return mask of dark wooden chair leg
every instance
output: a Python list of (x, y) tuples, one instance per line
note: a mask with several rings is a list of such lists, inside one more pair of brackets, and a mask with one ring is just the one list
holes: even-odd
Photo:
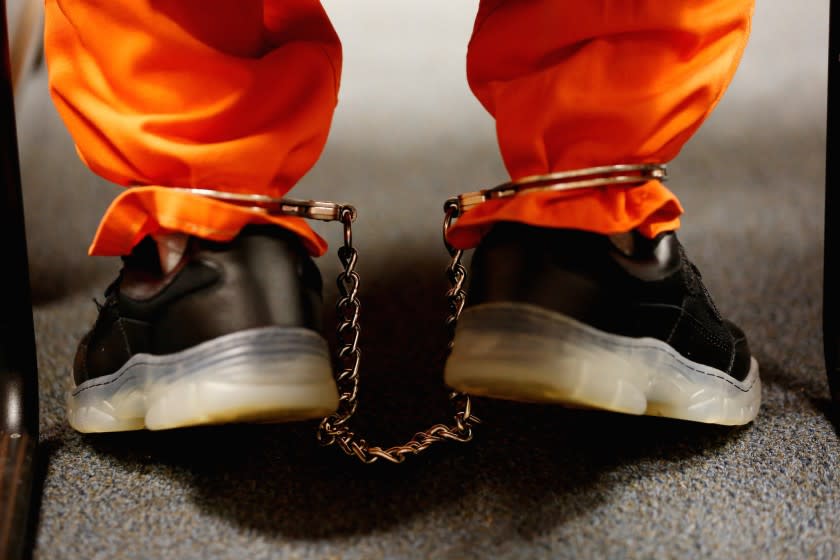
[(0, 314), (0, 558), (18, 558), (29, 553), (30, 524), (35, 512), (31, 511), (35, 455), (38, 439), (38, 390), (35, 346), (19, 165), (14, 112), (5, 0), (0, 0), (0, 46), (3, 62), (3, 78), (0, 87), (0, 209)]
[(838, 261), (836, 253), (840, 245), (840, 222), (836, 207), (840, 196), (838, 181), (840, 181), (840, 155), (837, 150), (840, 145), (840, 106), (836, 102), (840, 97), (840, 3), (832, 0), (830, 8), (827, 113), (827, 135), (826, 160), (824, 262), (823, 316), (824, 353), (832, 399), (836, 402), (840, 402), (840, 338), (838, 327), (840, 320), (840, 300), (837, 295), (840, 282), (838, 274)]

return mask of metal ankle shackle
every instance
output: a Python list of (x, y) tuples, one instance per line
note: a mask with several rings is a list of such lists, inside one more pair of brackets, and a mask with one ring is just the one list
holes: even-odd
[(505, 198), (536, 191), (553, 192), (604, 187), (617, 185), (638, 186), (652, 180), (664, 182), (668, 179), (667, 166), (663, 164), (646, 163), (644, 164), (618, 164), (565, 171), (541, 175), (528, 176), (517, 180), (501, 184), (493, 188), (461, 194), (449, 200), (447, 204), (453, 203), (457, 204), (459, 215), (486, 201)]
[[(336, 445), (346, 454), (370, 465), (380, 459), (400, 464), (410, 455), (416, 455), (438, 442), (445, 441), (469, 442), (472, 438), (472, 428), (481, 421), (473, 414), (470, 396), (453, 391), (449, 396), (455, 407), (454, 425), (437, 424), (415, 435), (407, 443), (387, 448), (371, 445), (351, 429), (349, 422), (358, 407), (361, 352), (359, 345), (361, 330), (360, 324), (359, 275), (356, 269), (359, 254), (353, 244), (352, 225), (358, 215), (353, 205), (331, 202), (274, 198), (263, 195), (231, 193), (206, 189), (173, 188), (181, 191), (255, 209), (269, 214), (293, 216), (322, 221), (340, 221), (343, 226), (343, 244), (337, 251), (342, 267), (336, 281), (340, 295), (336, 304), (338, 319), (336, 334), (340, 347), (337, 358), (343, 368), (336, 378), (339, 394), (339, 405), (336, 412), (322, 420), (318, 428), (317, 439), (323, 446)], [(450, 335), (449, 351), (454, 343), (454, 330), (466, 300), (465, 284), (467, 272), (462, 262), (463, 250), (454, 248), (447, 240), (448, 231), (459, 217), (469, 210), (486, 201), (511, 197), (535, 191), (560, 191), (620, 185), (635, 186), (651, 180), (667, 181), (667, 166), (659, 164), (618, 164), (528, 177), (489, 189), (462, 194), (448, 199), (444, 205), (443, 240), (451, 259), (446, 270), (450, 286), (446, 294), (450, 310), (445, 323)]]

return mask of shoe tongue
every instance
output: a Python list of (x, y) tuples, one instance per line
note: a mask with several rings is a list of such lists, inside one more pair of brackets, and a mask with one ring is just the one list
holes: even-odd
[(174, 270), (181, 261), (186, 250), (189, 239), (188, 235), (181, 233), (169, 233), (165, 234), (156, 234), (152, 236), (156, 243), (161, 271), (165, 275)]

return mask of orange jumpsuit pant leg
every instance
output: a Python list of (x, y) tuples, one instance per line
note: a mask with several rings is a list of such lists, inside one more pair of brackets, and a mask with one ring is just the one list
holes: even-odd
[[(664, 163), (672, 159), (710, 113), (731, 81), (748, 37), (753, 0), (662, 1), (658, 0), (482, 0), (467, 55), (467, 73), (471, 88), (484, 107), (494, 116), (502, 158), (512, 178), (604, 165), (624, 163)], [(571, 228), (607, 234), (638, 230), (649, 237), (678, 227), (682, 209), (676, 197), (656, 180), (637, 187), (622, 186), (563, 192), (536, 192), (504, 200), (489, 201), (466, 213), (450, 231), (450, 242), (461, 248), (473, 247), (488, 228), (497, 221), (515, 221), (543, 227)]]
[(318, 0), (46, 0), (45, 45), (52, 97), (75, 142), (79, 155), (91, 169), (112, 182), (132, 187), (118, 197), (105, 214), (89, 252), (95, 255), (126, 255), (144, 236), (173, 230), (221, 241), (231, 239), (248, 223), (275, 223), (298, 233), (312, 253), (321, 254), (326, 244), (299, 218), (279, 217), (172, 190), (166, 187), (189, 187), (281, 197), (312, 167), (324, 147), (337, 99), (341, 62), (340, 42)]

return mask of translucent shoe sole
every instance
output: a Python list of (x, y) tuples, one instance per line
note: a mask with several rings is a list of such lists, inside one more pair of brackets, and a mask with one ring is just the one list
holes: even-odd
[(327, 344), (316, 332), (302, 328), (267, 327), (242, 331), (214, 339), (180, 352), (166, 355), (136, 354), (116, 373), (87, 381), (69, 391), (67, 398), (68, 419), (72, 427), (81, 432), (111, 432), (144, 429), (157, 430), (200, 425), (239, 422), (279, 422), (318, 418), (334, 412), (339, 402)]
[(465, 310), (458, 324), (453, 351), (446, 364), (445, 382), (454, 389), (474, 395), (518, 401), (552, 403), (639, 415), (653, 415), (714, 424), (739, 425), (752, 421), (759, 412), (761, 393), (758, 364), (752, 359), (749, 373), (744, 381), (739, 381), (716, 369), (686, 359), (665, 342), (651, 338), (631, 338), (603, 332), (564, 315), (531, 305), (515, 303), (482, 304)]

